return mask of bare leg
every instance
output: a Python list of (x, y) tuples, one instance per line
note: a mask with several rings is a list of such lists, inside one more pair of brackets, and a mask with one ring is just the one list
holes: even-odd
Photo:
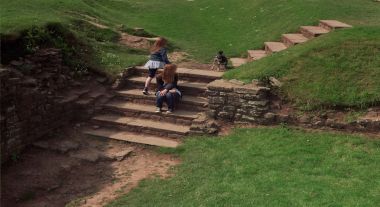
[(153, 78), (152, 77), (148, 77), (145, 82), (145, 88), (148, 88), (149, 90), (149, 86)]

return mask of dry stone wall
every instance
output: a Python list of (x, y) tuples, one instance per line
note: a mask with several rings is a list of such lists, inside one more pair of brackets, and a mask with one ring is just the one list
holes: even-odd
[(73, 83), (73, 79), (68, 75), (69, 69), (62, 64), (62, 55), (60, 51), (55, 49), (43, 49), (34, 54), (12, 62), (9, 66), (0, 69), (1, 109), (0, 123), (1, 131), (1, 163), (5, 162), (11, 157), (18, 154), (24, 147), (55, 129), (65, 124), (73, 118), (76, 109), (74, 104), (70, 104), (59, 98), (57, 91), (64, 90), (69, 85)]
[(270, 89), (266, 87), (261, 87), (254, 83), (248, 84), (235, 80), (217, 80), (208, 84), (206, 93), (208, 97), (209, 102), (207, 116), (213, 119), (236, 123), (256, 123), (265, 124), (267, 121), (265, 114), (269, 111), (269, 95)]

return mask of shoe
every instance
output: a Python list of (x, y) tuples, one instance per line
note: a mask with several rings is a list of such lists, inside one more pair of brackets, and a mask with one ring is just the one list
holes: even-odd
[(166, 111), (166, 114), (172, 114), (173, 112), (174, 111), (170, 109)]
[(157, 107), (155, 112), (157, 113), (161, 113), (162, 112), (161, 108)]
[(144, 95), (149, 95), (148, 89), (146, 88), (144, 88), (142, 92)]

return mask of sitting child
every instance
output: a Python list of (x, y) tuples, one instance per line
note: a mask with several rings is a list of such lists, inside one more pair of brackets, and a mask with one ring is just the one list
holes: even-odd
[(156, 97), (156, 105), (157, 107), (156, 112), (158, 113), (162, 112), (163, 103), (166, 102), (168, 109), (166, 113), (171, 113), (175, 110), (175, 106), (179, 101), (182, 96), (181, 92), (178, 89), (178, 75), (177, 72), (176, 74), (177, 66), (173, 64), (168, 64), (164, 66), (164, 69), (162, 73), (156, 77), (157, 88)]
[(228, 61), (227, 57), (222, 53), (224, 53), (223, 51), (219, 51), (217, 55), (218, 56), (215, 56), (212, 68), (212, 70), (223, 71), (227, 69)]

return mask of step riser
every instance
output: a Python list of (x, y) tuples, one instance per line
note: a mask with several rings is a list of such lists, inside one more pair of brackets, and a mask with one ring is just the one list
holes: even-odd
[[(179, 85), (179, 87), (182, 93), (185, 94), (194, 96), (205, 97), (205, 93), (206, 89), (195, 88), (191, 87), (183, 86)], [(133, 89), (143, 89), (144, 84), (132, 80), (128, 80), (128, 88)], [(152, 92), (156, 91), (157, 87), (156, 83), (151, 83), (150, 86), (150, 92)]]
[[(179, 78), (182, 80), (189, 81), (197, 82), (208, 83), (213, 81), (217, 79), (217, 78), (208, 77), (196, 75), (190, 74), (179, 74)], [(140, 70), (134, 70), (133, 75), (145, 77), (148, 77), (148, 72), (146, 71), (147, 72)], [(159, 74), (159, 72), (156, 73)]]
[(319, 26), (325, 29), (330, 30), (331, 31), (336, 29), (334, 27), (330, 27), (330, 26), (322, 22), (321, 23), (320, 21)]
[(265, 46), (265, 50), (268, 55), (273, 53), (273, 50), (272, 52), (268, 46)]
[(251, 62), (259, 60), (265, 57), (266, 57), (266, 52), (265, 55), (260, 55), (252, 56), (250, 52), (248, 52), (248, 62)]
[[(127, 101), (128, 101), (132, 103), (142, 104), (155, 106), (156, 103), (155, 100), (151, 99), (148, 98), (150, 97), (144, 98), (139, 98), (141, 97), (136, 98), (134, 97), (130, 97), (127, 95), (121, 95), (117, 98)], [(208, 107), (201, 104), (196, 104), (193, 102), (180, 101), (180, 102), (178, 105), (178, 109), (185, 109), (195, 111), (200, 111), (198, 112), (205, 111), (207, 108)], [(165, 103), (164, 106), (166, 106)]]
[(323, 35), (321, 34), (315, 34), (306, 29), (302, 28), (301, 27), (300, 31), (304, 36), (310, 39), (313, 38)]
[(181, 138), (187, 135), (189, 133), (184, 133), (162, 129), (158, 129), (154, 128), (137, 126), (125, 124), (123, 124), (101, 120), (92, 119), (91, 122), (92, 124), (100, 126), (107, 128), (115, 129), (137, 133), (152, 135), (163, 137), (176, 138)]
[(265, 50), (268, 55), (271, 54), (279, 52), (283, 50), (286, 50), (284, 49), (283, 49), (279, 51), (275, 51), (271, 50), (271, 48), (267, 46), (265, 46)]
[(291, 40), (285, 37), (282, 37), (282, 42), (288, 47), (294, 46), (298, 44), (299, 44), (301, 43), (294, 42)]
[(107, 106), (106, 108), (105, 106), (106, 112), (114, 113), (119, 115), (123, 115), (129, 117), (133, 117), (150, 120), (164, 122), (176, 124), (189, 126), (191, 125), (194, 118), (182, 117), (168, 116), (163, 113), (162, 114), (158, 114), (154, 112), (146, 112), (136, 111), (128, 109), (124, 109), (112, 107)]

